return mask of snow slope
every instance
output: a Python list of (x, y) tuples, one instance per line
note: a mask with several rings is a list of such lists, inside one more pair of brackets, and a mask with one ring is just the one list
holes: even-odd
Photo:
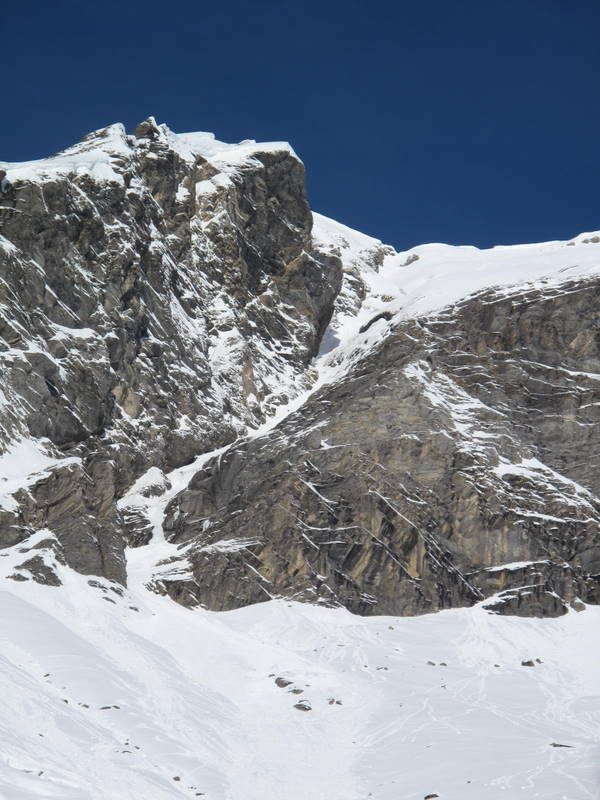
[[(63, 800), (162, 800), (201, 796), (218, 800), (412, 800), (434, 793), (444, 800), (524, 799), (580, 800), (599, 797), (600, 699), (597, 665), (600, 654), (600, 609), (594, 607), (553, 620), (497, 617), (478, 607), (413, 618), (359, 618), (341, 610), (276, 601), (222, 614), (187, 610), (138, 586), (119, 596), (107, 583), (91, 588), (84, 577), (60, 567), (61, 589), (2, 580), (0, 631), (1, 648), (0, 793), (2, 800), (58, 799)], [(0, 566), (5, 575), (17, 554), (3, 552)], [(310, 712), (294, 708), (302, 700), (310, 706)], [(277, 677), (291, 682), (283, 688), (274, 683)], [(535, 667), (521, 666), (523, 660), (534, 660)]]
[[(398, 253), (378, 240), (360, 233), (321, 215), (314, 214), (313, 238), (321, 249), (337, 252), (342, 256), (346, 274), (346, 285), (342, 290), (342, 296), (349, 291), (348, 280), (357, 271), (364, 286), (365, 296), (356, 308), (338, 310), (324, 338), (321, 350), (321, 367), (325, 369), (341, 362), (354, 362), (382, 337), (384, 326), (408, 319), (438, 314), (467, 298), (490, 289), (509, 295), (535, 288), (560, 291), (566, 283), (600, 275), (600, 232), (582, 233), (571, 240), (479, 249), (472, 246), (454, 246), (443, 244), (426, 244)], [(359, 329), (381, 312), (387, 312), (392, 319), (379, 322), (362, 335)], [(381, 265), (373, 263), (372, 254), (378, 250), (381, 255)]]

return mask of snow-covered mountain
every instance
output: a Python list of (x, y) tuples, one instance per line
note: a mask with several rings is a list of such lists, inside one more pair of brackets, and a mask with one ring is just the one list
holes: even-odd
[(129, 136), (120, 124), (95, 132), (53, 158), (22, 164), (0, 163), (0, 391), (0, 573), (4, 712), (0, 740), (0, 798), (134, 799), (206, 796), (214, 800), (474, 798), (598, 798), (598, 602), (600, 598), (600, 336), (600, 235), (588, 232), (569, 241), (488, 249), (430, 244), (403, 253), (309, 210), (302, 163), (286, 143), (226, 145), (207, 133), (176, 134), (150, 117)]

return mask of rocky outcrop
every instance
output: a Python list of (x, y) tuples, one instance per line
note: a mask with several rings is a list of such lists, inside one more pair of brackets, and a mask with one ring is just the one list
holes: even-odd
[(473, 603), (495, 594), (491, 608), (519, 614), (560, 614), (578, 598), (592, 603), (600, 600), (600, 505), (597, 499), (597, 471), (580, 454), (598, 452), (600, 351), (597, 337), (589, 335), (600, 293), (599, 281), (589, 281), (550, 292), (483, 293), (438, 316), (400, 323), (345, 378), (316, 392), (297, 412), (267, 435), (238, 445), (200, 471), (168, 508), (164, 530), (172, 541), (186, 544), (185, 557), (193, 566), (196, 602), (218, 610), (281, 596), (343, 604), (358, 613), (412, 614)]
[(303, 166), (287, 145), (246, 143), (236, 147), (218, 144), (209, 133), (178, 137), (150, 118), (128, 137), (119, 124), (92, 134), (70, 150), (44, 162), (6, 166), (0, 202), (0, 358), (5, 405), (0, 426), (0, 441), (8, 449), (14, 441), (35, 439), (46, 457), (78, 459), (78, 466), (52, 467), (52, 474), (28, 486), (14, 508), (3, 511), (0, 542), (12, 544), (44, 524), (53, 527), (76, 568), (124, 581), (122, 521), (114, 503), (140, 474), (154, 466), (169, 471), (237, 437), (310, 382), (307, 367), (331, 315), (342, 277), (340, 259), (313, 250), (310, 238), (312, 219), (306, 197)]

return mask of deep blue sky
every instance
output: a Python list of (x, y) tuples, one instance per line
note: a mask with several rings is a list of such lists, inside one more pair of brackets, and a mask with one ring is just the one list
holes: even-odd
[(600, 228), (599, 190), (600, 186), (600, 1), (596, 0), (406, 0), (267, 2), (113, 1), (23, 0), (4, 4), (0, 20), (2, 71), (0, 161), (36, 158), (64, 148), (89, 131), (120, 120), (129, 129), (151, 113), (176, 131), (211, 130), (224, 141), (288, 139), (306, 163), (312, 208), (402, 248), (429, 241), (488, 245), (566, 238), (578, 232)]

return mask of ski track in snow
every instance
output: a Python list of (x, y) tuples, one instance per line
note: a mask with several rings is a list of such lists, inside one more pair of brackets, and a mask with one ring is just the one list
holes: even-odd
[[(415, 618), (359, 618), (344, 610), (276, 601), (225, 613), (190, 611), (137, 585), (119, 597), (104, 580), (105, 591), (89, 589), (87, 578), (59, 566), (63, 589), (3, 581), (0, 628), (3, 713), (0, 719), (0, 797), (6, 800), (52, 797), (64, 800), (132, 800), (143, 797), (161, 800), (199, 796), (222, 800), (363, 800), (411, 800), (436, 792), (443, 800), (547, 798), (573, 800), (597, 797), (600, 718), (597, 666), (600, 649), (600, 609), (593, 607), (552, 620), (497, 617), (480, 607), (452, 610)], [(8, 572), (17, 553), (1, 560), (2, 572)], [(305, 699), (313, 710), (304, 713), (293, 706)], [(538, 658), (543, 663), (527, 668), (520, 661)], [(292, 682), (285, 688), (275, 685), (277, 676)]]

